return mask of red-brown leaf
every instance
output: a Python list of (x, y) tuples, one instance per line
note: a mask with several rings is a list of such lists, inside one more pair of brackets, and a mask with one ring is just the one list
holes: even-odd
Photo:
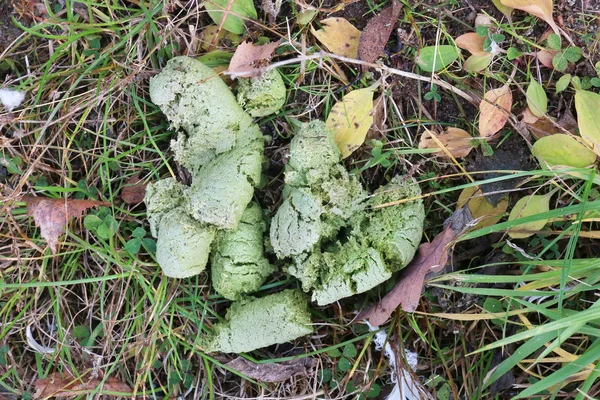
[(57, 251), (58, 239), (65, 231), (65, 227), (71, 218), (81, 216), (85, 210), (98, 206), (108, 206), (111, 204), (102, 201), (69, 199), (58, 199), (28, 196), (24, 196), (23, 199), (27, 204), (27, 212), (29, 216), (33, 216), (35, 223), (40, 229), (41, 235), (47, 242), (54, 254)]
[(255, 46), (247, 41), (240, 44), (237, 48), (231, 60), (226, 74), (231, 76), (232, 78), (243, 77), (260, 77), (269, 63), (273, 53), (279, 45), (281, 40), (263, 45)]
[[(399, 1), (393, 0), (392, 5), (383, 10), (380, 14), (370, 19), (361, 36), (358, 49), (358, 56), (360, 60), (371, 63), (377, 60), (382, 54), (392, 31), (397, 20), (402, 7)], [(367, 71), (369, 67), (362, 65), (363, 71)]]
[(402, 272), (399, 281), (389, 293), (375, 305), (360, 313), (356, 320), (368, 319), (373, 326), (378, 326), (384, 323), (391, 315), (395, 309), (402, 305), (402, 309), (407, 312), (413, 312), (418, 305), (426, 273), (439, 271), (445, 266), (448, 259), (448, 246), (462, 231), (473, 218), (467, 209), (460, 209), (455, 212), (448, 222), (447, 226), (441, 233), (437, 235), (431, 243), (424, 243), (419, 246), (417, 255)]
[(240, 372), (250, 378), (255, 380), (267, 382), (282, 382), (294, 376), (309, 375), (316, 364), (316, 360), (309, 358), (304, 358), (287, 362), (275, 363), (264, 363), (258, 364), (241, 357), (239, 357), (226, 364), (226, 365)]
[(35, 399), (52, 397), (55, 398), (72, 397), (96, 390), (101, 384), (102, 386), (98, 393), (116, 392), (123, 393), (132, 393), (132, 389), (126, 384), (114, 377), (109, 377), (102, 385), (102, 380), (98, 378), (86, 379), (79, 379), (74, 377), (69, 374), (52, 373), (46, 378), (37, 380), (34, 384), (36, 391), (33, 396)]
[(126, 185), (121, 192), (121, 197), (123, 201), (127, 204), (137, 204), (143, 201), (145, 195), (146, 189), (146, 185), (142, 183), (140, 178), (136, 175), (129, 179)]

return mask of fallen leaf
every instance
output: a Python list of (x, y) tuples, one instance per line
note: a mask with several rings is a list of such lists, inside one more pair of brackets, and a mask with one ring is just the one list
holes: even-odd
[(560, 36), (560, 31), (553, 19), (553, 0), (500, 0), (502, 5), (516, 9), (521, 10), (538, 17), (548, 23), (556, 34)]
[(491, 137), (504, 127), (509, 117), (512, 104), (512, 93), (508, 85), (505, 85), (497, 89), (489, 90), (485, 93), (484, 97), (479, 106), (480, 113), (479, 122), (479, 131), (481, 137)]
[[(436, 136), (439, 142), (443, 144), (451, 155), (456, 158), (465, 157), (469, 154), (472, 149), (471, 142), (473, 139), (469, 133), (459, 128), (451, 127), (447, 128), (445, 133)], [(432, 138), (435, 134), (426, 128), (417, 147), (421, 149), (439, 149), (438, 153), (441, 155), (447, 155)]]
[(564, 134), (556, 134), (544, 137), (536, 141), (532, 147), (532, 153), (538, 160), (543, 167), (547, 166), (570, 166), (576, 168), (583, 168), (592, 165), (596, 160), (596, 154), (571, 136)]
[(247, 41), (240, 44), (232, 57), (226, 74), (230, 76), (234, 79), (240, 77), (256, 78), (261, 76), (265, 68), (269, 63), (273, 53), (279, 45), (281, 40), (263, 45), (255, 46)]
[[(395, 25), (402, 7), (398, 0), (392, 0), (392, 4), (383, 10), (376, 16), (370, 19), (362, 33), (358, 48), (358, 58), (363, 61), (373, 63), (383, 54), (385, 46)], [(368, 66), (362, 65), (363, 72), (368, 71)]]
[(329, 18), (319, 22), (324, 26), (318, 31), (311, 27), (312, 34), (332, 53), (341, 56), (352, 58), (358, 58), (358, 49), (361, 32), (344, 18), (337, 17)]
[(52, 373), (47, 378), (39, 379), (33, 384), (36, 390), (33, 396), (35, 399), (44, 398), (54, 398), (73, 397), (85, 394), (93, 391), (97, 394), (101, 394), (110, 392), (127, 393), (131, 396), (132, 389), (126, 384), (114, 377), (109, 377), (103, 384), (101, 378), (93, 378), (86, 380), (80, 378), (76, 378), (69, 374)]
[(487, 68), (490, 64), (494, 56), (490, 53), (485, 53), (478, 55), (472, 55), (467, 59), (463, 65), (463, 68), (468, 72), (479, 72)]
[(489, 202), (479, 186), (473, 186), (464, 189), (459, 196), (457, 203), (457, 209), (465, 207), (467, 205), (474, 219), (479, 220), (477, 223), (477, 228), (482, 228), (496, 224), (502, 217), (508, 207), (508, 195), (505, 195), (494, 205)]
[(212, 49), (212, 48), (221, 46), (222, 42), (226, 41), (234, 45), (238, 44), (241, 40), (241, 37), (239, 35), (229, 32), (224, 29), (219, 30), (219, 27), (216, 25), (207, 25), (203, 30), (201, 35), (200, 44), (200, 49), (206, 52)]
[[(257, 13), (252, 0), (209, 0), (204, 2), (204, 5), (211, 19), (218, 25), (222, 25), (224, 29), (235, 34), (241, 35), (246, 32), (245, 23), (246, 19), (258, 19)], [(222, 22), (225, 15), (225, 20), (222, 24)]]
[(546, 114), (547, 110), (547, 96), (544, 89), (536, 80), (532, 78), (526, 92), (527, 98), (527, 103), (529, 108), (534, 115), (540, 118)]
[(373, 122), (373, 95), (377, 84), (367, 88), (355, 90), (345, 95), (343, 99), (334, 105), (329, 114), (325, 125), (334, 132), (336, 142), (343, 158), (347, 157), (364, 143), (365, 137)]
[(439, 271), (446, 265), (448, 258), (448, 246), (472, 220), (469, 210), (464, 208), (456, 211), (446, 222), (446, 228), (429, 243), (424, 243), (420, 245), (416, 256), (407, 267), (402, 270), (398, 282), (390, 292), (376, 304), (361, 312), (356, 321), (367, 319), (371, 325), (378, 326), (384, 323), (391, 315), (395, 309), (402, 305), (402, 309), (407, 312), (412, 312), (417, 308), (419, 301), (426, 273)]
[(461, 35), (454, 40), (456, 44), (459, 48), (469, 51), (472, 55), (484, 55), (489, 53), (483, 50), (484, 48), (485, 37), (479, 36), (476, 32), (472, 32)]
[[(548, 195), (534, 195), (521, 198), (514, 206), (509, 215), (508, 221), (526, 217), (549, 211), (549, 204), (552, 193), (551, 191)], [(508, 231), (508, 235), (512, 238), (518, 239), (530, 237), (543, 228), (548, 221), (548, 218), (520, 224), (519, 224), (510, 228)]]
[(458, 57), (458, 53), (453, 45), (443, 45), (441, 46), (428, 46), (421, 49), (418, 56), (415, 61), (420, 68), (427, 72), (436, 72), (446, 67), (454, 62)]
[(22, 200), (27, 203), (27, 214), (33, 217), (36, 224), (40, 229), (41, 235), (47, 242), (54, 254), (57, 251), (58, 239), (65, 231), (65, 226), (71, 218), (80, 217), (84, 211), (90, 208), (98, 206), (110, 206), (110, 203), (92, 200), (66, 199), (62, 199), (46, 198), (30, 196), (24, 196)]
[(521, 119), (524, 123), (528, 124), (532, 124), (536, 123), (539, 119), (539, 117), (535, 116), (530, 110), (529, 108), (526, 108), (522, 111), (521, 115)]
[(536, 55), (540, 63), (546, 67), (552, 69), (554, 68), (552, 60), (554, 59), (554, 56), (558, 53), (557, 51), (545, 50), (541, 50), (536, 53)]
[(129, 179), (124, 187), (121, 192), (121, 197), (123, 201), (127, 204), (137, 204), (143, 201), (145, 195), (146, 189), (146, 185), (142, 183), (140, 178), (136, 175)]
[(231, 368), (254, 380), (266, 382), (282, 382), (296, 376), (305, 376), (310, 375), (316, 364), (316, 360), (312, 358), (301, 358), (301, 359), (277, 363), (254, 363), (242, 357), (237, 358), (225, 364)]
[(492, 0), (492, 2), (500, 12), (504, 14), (508, 19), (510, 22), (511, 20), (513, 9), (514, 8), (506, 6), (502, 4), (501, 0)]
[(581, 136), (590, 146), (596, 154), (600, 155), (600, 125), (598, 118), (600, 115), (600, 94), (589, 91), (578, 89), (575, 95), (575, 103), (577, 114), (578, 125)]
[(385, 137), (386, 123), (385, 97), (382, 93), (378, 98), (374, 100), (374, 104), (372, 113), (373, 115), (373, 123), (366, 135), (366, 139), (370, 139), (381, 138)]

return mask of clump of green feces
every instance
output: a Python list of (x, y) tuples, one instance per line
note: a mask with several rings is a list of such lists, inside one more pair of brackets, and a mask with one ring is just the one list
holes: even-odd
[[(148, 185), (145, 201), (152, 234), (157, 240), (156, 259), (166, 276), (183, 278), (199, 274), (209, 265), (213, 288), (222, 296), (233, 301), (223, 321), (216, 324), (203, 343), (205, 350), (238, 353), (289, 341), (313, 332), (308, 302), (326, 305), (370, 289), (387, 280), (411, 261), (421, 240), (424, 215), (419, 186), (413, 181), (398, 176), (372, 194), (365, 191), (358, 179), (344, 168), (333, 133), (319, 120), (303, 124), (291, 141), (283, 191), (283, 201), (270, 223), (265, 220), (263, 209), (253, 200), (254, 188), (261, 182), (264, 137), (252, 118), (277, 112), (285, 102), (285, 85), (278, 71), (272, 70), (259, 79), (240, 79), (237, 97), (212, 69), (190, 57), (178, 57), (169, 61), (166, 67), (150, 81), (150, 98), (164, 112), (178, 136), (170, 142), (176, 161), (190, 172), (191, 183), (188, 187), (170, 177)], [(269, 243), (275, 256), (285, 264), (284, 271), (300, 280), (302, 289), (290, 289), (257, 298), (251, 296), (276, 269), (265, 256), (265, 242)], [(376, 207), (404, 199), (413, 199), (390, 207)]]

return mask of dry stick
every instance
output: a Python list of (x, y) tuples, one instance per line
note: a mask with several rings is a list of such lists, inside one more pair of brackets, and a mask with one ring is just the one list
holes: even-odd
[[(401, 76), (412, 79), (433, 83), (458, 95), (473, 104), (477, 105), (479, 102), (474, 97), (446, 82), (435, 78), (404, 71), (378, 64), (367, 62), (352, 58), (337, 55), (323, 51), (319, 52), (316, 52), (310, 55), (304, 55), (291, 59), (280, 61), (272, 64), (261, 69), (262, 73), (279, 67), (304, 61), (327, 58), (332, 58), (344, 62), (367, 66), (387, 72), (391, 74)], [(255, 69), (245, 71), (238, 71), (237, 74), (249, 73), (257, 70)]]

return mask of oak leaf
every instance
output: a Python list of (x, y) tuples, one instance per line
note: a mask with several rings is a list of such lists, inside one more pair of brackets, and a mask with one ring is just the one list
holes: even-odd
[(40, 229), (41, 235), (47, 242), (53, 253), (57, 253), (58, 239), (65, 231), (65, 227), (71, 218), (79, 217), (89, 208), (100, 206), (110, 206), (110, 203), (92, 200), (64, 199), (47, 198), (30, 196), (24, 196), (22, 200), (27, 203), (27, 214), (33, 217), (36, 224)]
[(505, 85), (497, 89), (490, 90), (485, 93), (484, 98), (481, 102), (479, 108), (480, 111), (479, 124), (480, 137), (490, 137), (492, 136), (504, 127), (509, 117), (512, 104), (512, 93), (508, 85)]

